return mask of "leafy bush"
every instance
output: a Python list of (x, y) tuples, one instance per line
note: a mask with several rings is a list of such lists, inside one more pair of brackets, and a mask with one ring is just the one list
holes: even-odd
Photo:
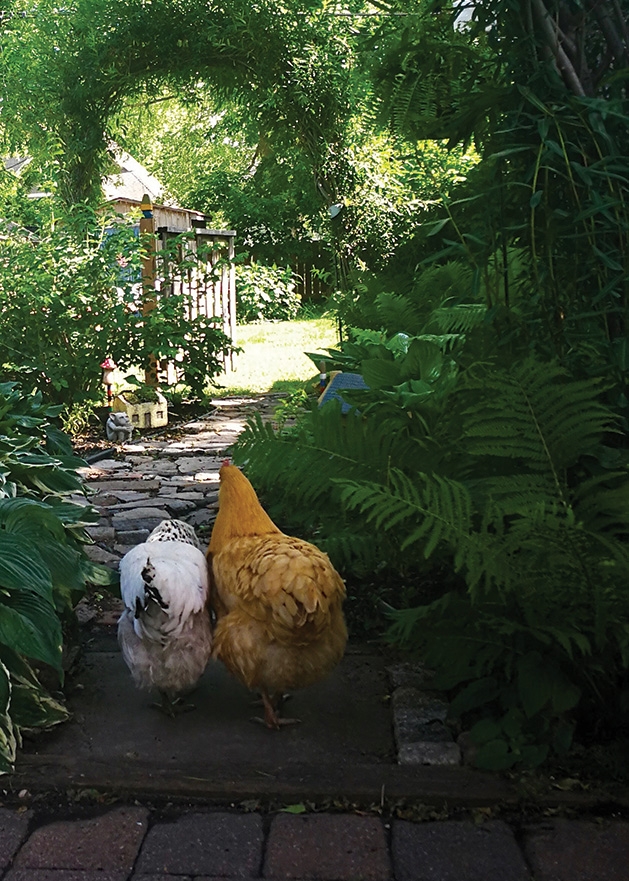
[[(555, 363), (541, 363), (495, 344), (496, 327), (482, 308), (463, 303), (434, 311), (428, 325), (443, 332), (344, 345), (334, 356), (345, 369), (358, 367), (371, 389), (346, 393), (357, 409), (343, 418), (335, 402), (313, 410), (288, 434), (252, 421), (235, 452), (281, 521), (316, 539), (344, 569), (375, 581), (392, 580), (397, 590), (389, 639), (417, 652), (438, 671), (438, 682), (453, 698), (452, 709), (478, 744), (477, 763), (484, 767), (536, 766), (550, 753), (568, 750), (577, 724), (582, 735), (593, 717), (610, 730), (625, 721), (629, 699), (629, 633), (626, 623), (629, 515), (629, 473), (625, 453), (609, 445), (615, 434), (614, 414), (601, 402), (602, 385), (595, 380), (576, 380)], [(443, 573), (441, 589), (432, 596), (421, 596), (426, 582), (434, 592), (435, 573)], [(482, 363), (475, 354), (491, 352)]]
[(265, 266), (256, 262), (249, 265), (240, 265), (236, 269), (237, 314), (239, 322), (246, 323), (258, 320), (288, 320), (296, 317), (301, 305), (301, 298), (297, 292), (292, 271), (289, 267), (283, 268)]
[(92, 507), (67, 500), (69, 493), (82, 493), (82, 482), (76, 470), (84, 462), (74, 457), (68, 439), (51, 423), (62, 408), (44, 404), (40, 393), (24, 394), (15, 383), (1, 383), (0, 388), (0, 773), (11, 771), (22, 729), (51, 727), (67, 719), (69, 714), (61, 699), (48, 693), (37, 677), (36, 666), (43, 664), (55, 671), (61, 685), (63, 681), (63, 623), (70, 620), (76, 603), (84, 591), (87, 582), (105, 584), (112, 580), (109, 570), (90, 562), (82, 552), (82, 545), (88, 541), (84, 526), (98, 522), (98, 514)]
[(109, 354), (122, 369), (148, 365), (151, 354), (160, 359), (178, 359), (183, 380), (199, 395), (208, 379), (223, 371), (220, 355), (231, 348), (229, 341), (213, 319), (190, 315), (186, 296), (176, 293), (158, 298), (154, 309), (143, 316), (137, 281), (140, 277), (142, 249), (131, 225), (112, 218), (99, 218), (81, 206), (67, 213), (62, 222), (41, 232), (38, 238), (9, 229), (0, 256), (0, 361), (8, 378), (36, 385), (51, 400), (67, 404), (102, 398), (100, 362)]

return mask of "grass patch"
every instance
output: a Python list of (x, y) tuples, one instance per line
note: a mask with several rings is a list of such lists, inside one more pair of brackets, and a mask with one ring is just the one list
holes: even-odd
[(218, 388), (212, 390), (212, 394), (217, 397), (235, 394), (257, 394), (272, 391), (292, 391), (300, 388), (311, 379), (315, 382), (318, 375), (317, 368), (304, 353), (322, 351), (337, 344), (338, 340), (336, 322), (330, 318), (313, 318), (315, 319), (248, 324), (237, 327), (235, 343), (244, 350), (234, 357), (234, 369), (217, 378)]

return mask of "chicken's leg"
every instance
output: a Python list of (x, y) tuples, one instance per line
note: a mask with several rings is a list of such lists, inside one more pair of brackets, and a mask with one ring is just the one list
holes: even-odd
[(191, 703), (187, 703), (180, 697), (174, 697), (165, 692), (160, 690), (160, 702), (155, 702), (150, 705), (171, 718), (175, 718), (179, 715), (196, 709), (195, 705)]
[(264, 718), (255, 717), (254, 721), (264, 724), (267, 728), (278, 730), (285, 725), (298, 724), (302, 721), (296, 718), (284, 718), (278, 715), (276, 704), (282, 699), (281, 694), (274, 701), (265, 689), (260, 689), (261, 696), (264, 707)]

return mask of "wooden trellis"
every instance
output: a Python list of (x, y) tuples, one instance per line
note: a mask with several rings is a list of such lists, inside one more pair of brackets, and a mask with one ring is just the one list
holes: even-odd
[[(184, 304), (184, 314), (187, 319), (192, 319), (199, 315), (212, 319), (230, 340), (234, 341), (236, 328), (236, 295), (234, 258), (235, 252), (235, 231), (207, 229), (197, 221), (189, 231), (182, 233), (182, 229), (166, 226), (155, 227), (155, 218), (147, 212), (140, 222), (140, 234), (149, 233), (152, 245), (143, 270), (144, 308), (150, 310), (157, 299), (175, 294), (180, 296)], [(233, 365), (233, 355), (223, 355), (223, 362), (226, 370)], [(147, 376), (147, 381), (157, 382), (156, 367), (154, 377)]]
[(181, 231), (161, 226), (157, 231), (157, 244), (158, 282), (162, 296), (174, 293), (181, 295), (186, 304), (187, 318), (193, 318), (199, 314), (220, 320), (223, 331), (233, 341), (236, 327), (236, 301), (234, 257), (235, 253), (235, 231), (195, 228), (193, 235), (182, 236)]

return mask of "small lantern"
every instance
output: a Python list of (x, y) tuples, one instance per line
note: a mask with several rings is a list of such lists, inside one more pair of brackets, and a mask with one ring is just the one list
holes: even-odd
[(113, 376), (113, 372), (117, 365), (111, 357), (106, 357), (104, 361), (100, 365), (102, 372), (102, 384), (106, 387), (107, 393), (107, 402), (110, 410), (113, 396), (112, 392)]

